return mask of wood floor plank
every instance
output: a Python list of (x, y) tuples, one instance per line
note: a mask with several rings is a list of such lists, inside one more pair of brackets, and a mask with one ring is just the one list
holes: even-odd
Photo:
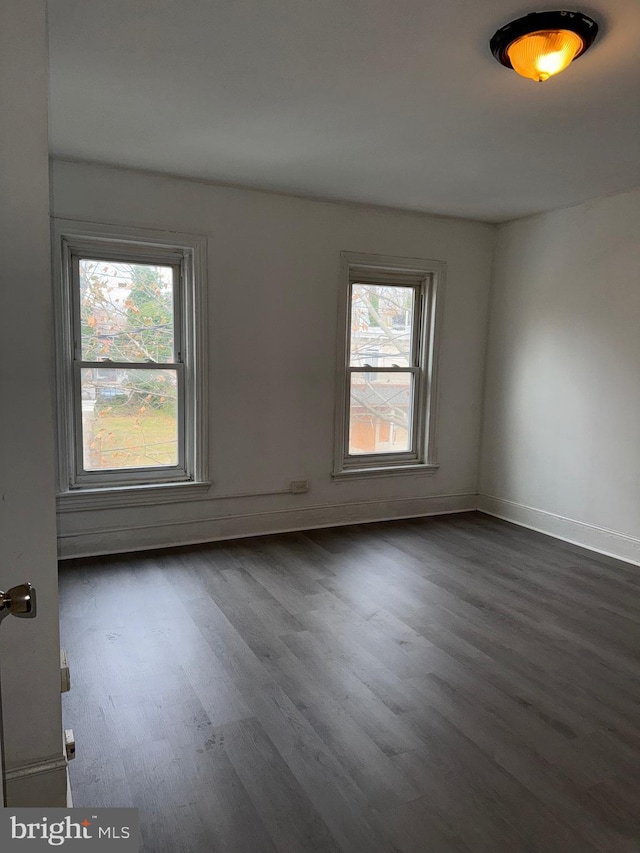
[(277, 849), (283, 853), (294, 851), (301, 853), (322, 850), (328, 853), (337, 853), (340, 849), (322, 819), (256, 718), (251, 718), (217, 729), (224, 741), (224, 748), (268, 831)]

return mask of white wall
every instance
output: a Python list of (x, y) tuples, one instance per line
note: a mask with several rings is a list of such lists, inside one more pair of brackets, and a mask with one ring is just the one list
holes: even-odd
[[(208, 499), (177, 505), (59, 513), (60, 553), (65, 556), (206, 540), (253, 533), (469, 508), (476, 505), (483, 365), (491, 259), (495, 228), (478, 223), (350, 205), (319, 202), (104, 167), (53, 162), (53, 212), (58, 217), (168, 229), (207, 235), (209, 257), (210, 439), (213, 486)], [(442, 338), (438, 435), (440, 469), (435, 475), (411, 475), (336, 483), (331, 480), (334, 419), (337, 311), (341, 250), (444, 260), (448, 266), (444, 324)], [(218, 500), (221, 494), (282, 490), (294, 479), (310, 480), (309, 494)]]
[(11, 805), (66, 805), (66, 769), (62, 754), (53, 456), (51, 323), (47, 93), (46, 0), (4, 0), (0, 6), (0, 188), (0, 251), (2, 278), (0, 289), (0, 490), (0, 589), (28, 580), (37, 587), (39, 612), (34, 621), (7, 617), (0, 628), (0, 647), (8, 800)]
[(492, 292), (481, 479), (481, 507), (504, 517), (639, 563), (640, 557), (640, 189), (499, 227)]

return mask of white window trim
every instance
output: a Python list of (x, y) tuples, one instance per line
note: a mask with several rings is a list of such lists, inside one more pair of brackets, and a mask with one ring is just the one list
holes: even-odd
[[(438, 469), (436, 435), (440, 331), (443, 317), (446, 264), (440, 261), (348, 252), (341, 252), (341, 283), (338, 309), (339, 323), (336, 383), (337, 394), (335, 424), (334, 479), (425, 473), (433, 473)], [(419, 280), (423, 299), (420, 311), (419, 378), (416, 384), (417, 401), (414, 446), (410, 452), (394, 454), (385, 453), (349, 456), (347, 446), (349, 431), (349, 388), (350, 304), (351, 284), (358, 278), (393, 283), (395, 275), (396, 281)]]
[[(206, 236), (62, 219), (54, 219), (52, 225), (56, 382), (58, 403), (57, 422), (58, 509), (63, 510), (104, 508), (195, 499), (208, 491), (208, 436), (207, 425), (208, 397), (206, 335), (207, 329)], [(187, 473), (162, 471), (142, 477), (135, 483), (119, 482), (117, 477), (103, 477), (102, 483), (82, 481), (75, 473), (77, 414), (74, 406), (73, 355), (73, 298), (69, 259), (75, 250), (100, 252), (116, 257), (119, 253), (175, 262), (177, 258), (183, 265), (182, 285), (184, 292), (181, 302), (190, 321), (184, 323), (185, 339), (182, 343), (191, 369), (185, 373), (185, 399), (191, 401), (185, 440)]]

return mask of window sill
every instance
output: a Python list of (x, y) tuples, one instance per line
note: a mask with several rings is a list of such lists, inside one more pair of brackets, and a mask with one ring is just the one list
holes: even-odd
[(182, 502), (202, 499), (206, 497), (211, 486), (211, 482), (187, 482), (147, 485), (94, 488), (80, 488), (59, 494), (57, 498), (57, 512), (64, 512), (144, 506)]
[(383, 477), (403, 475), (413, 475), (434, 474), (440, 468), (439, 464), (431, 463), (423, 463), (417, 464), (413, 464), (368, 468), (350, 468), (339, 471), (332, 474), (332, 478), (337, 482), (345, 480), (357, 479), (373, 477)]

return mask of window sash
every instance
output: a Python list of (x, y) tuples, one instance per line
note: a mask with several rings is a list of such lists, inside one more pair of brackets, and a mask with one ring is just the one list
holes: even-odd
[[(409, 281), (403, 281), (401, 276), (396, 273), (382, 274), (377, 272), (364, 275), (354, 271), (349, 278), (347, 324), (347, 355), (346, 380), (344, 390), (343, 464), (345, 468), (353, 467), (364, 468), (415, 462), (421, 458), (421, 449), (419, 445), (421, 440), (420, 407), (424, 396), (421, 392), (421, 381), (424, 371), (421, 362), (421, 355), (423, 350), (424, 302), (425, 276), (417, 280), (413, 275)], [(353, 287), (360, 284), (404, 288), (411, 288), (413, 292), (412, 305), (410, 364), (406, 366), (351, 365)], [(410, 448), (406, 451), (376, 451), (354, 454), (350, 450), (352, 376), (357, 373), (389, 373), (410, 374), (412, 378), (410, 416), (408, 427)]]
[[(442, 319), (446, 263), (437, 261), (346, 252), (341, 252), (343, 286), (339, 298), (339, 324), (337, 375), (337, 398), (335, 426), (334, 478), (371, 475), (400, 474), (423, 470), (431, 472), (438, 468), (435, 435), (437, 396), (437, 352), (439, 344), (439, 331)], [(376, 373), (383, 377), (394, 372), (412, 376), (412, 391), (410, 449), (394, 452), (350, 453), (349, 443), (351, 427), (350, 397), (353, 377), (362, 373)], [(351, 347), (351, 326), (353, 306), (353, 287), (357, 284), (412, 288), (414, 293), (412, 320), (412, 344), (407, 365), (352, 364)]]
[[(418, 367), (420, 362), (421, 343), (420, 338), (420, 318), (423, 307), (423, 301), (422, 297), (423, 283), (405, 283), (401, 281), (386, 280), (382, 277), (361, 276), (357, 275), (350, 279), (349, 284), (347, 327), (348, 340), (347, 344), (348, 350), (348, 366), (358, 368), (364, 365), (352, 365), (352, 357), (351, 346), (352, 340), (351, 333), (353, 310), (353, 288), (357, 285), (366, 285), (409, 288), (413, 290), (412, 307), (411, 340), (411, 346), (408, 361), (408, 367)], [(372, 366), (377, 372), (378, 368)]]
[[(69, 252), (68, 261), (70, 268), (69, 284), (72, 310), (71, 325), (73, 355), (70, 366), (71, 374), (71, 399), (72, 417), (71, 432), (73, 447), (70, 486), (121, 486), (180, 482), (191, 479), (189, 470), (193, 450), (189, 445), (190, 430), (186, 402), (186, 388), (188, 379), (185, 375), (184, 351), (185, 333), (185, 267), (184, 252), (169, 249), (157, 251), (152, 247), (99, 247), (97, 251), (89, 245), (82, 248), (74, 248)], [(177, 464), (148, 467), (130, 467), (119, 469), (85, 470), (82, 413), (81, 372), (83, 368), (105, 368), (130, 370), (173, 370), (176, 374)], [(173, 308), (174, 358), (172, 362), (126, 361), (114, 361), (107, 358), (96, 361), (82, 360), (80, 260), (89, 260), (168, 267), (172, 269), (172, 304)]]
[[(70, 253), (71, 273), (71, 285), (73, 308), (72, 328), (73, 338), (74, 360), (78, 361), (82, 360), (82, 338), (80, 277), (79, 266), (81, 260), (94, 260), (115, 263), (120, 262), (151, 266), (160, 266), (172, 269), (172, 292), (174, 351), (174, 361), (183, 362), (184, 318), (184, 259), (177, 263), (173, 252), (170, 260), (161, 255), (138, 254), (126, 250), (121, 253), (100, 251), (96, 252), (75, 250)], [(133, 362), (144, 364), (145, 362)]]
[[(101, 484), (122, 485), (137, 483), (179, 482), (188, 479), (186, 452), (186, 444), (185, 365), (179, 362), (167, 363), (91, 361), (73, 361), (73, 439), (75, 454), (75, 482), (79, 485)], [(81, 381), (82, 369), (106, 367), (116, 369), (141, 369), (149, 371), (168, 371), (173, 370), (176, 374), (176, 390), (177, 464), (152, 466), (118, 468), (99, 470), (84, 468), (84, 444)]]
[[(356, 464), (366, 465), (373, 458), (389, 461), (402, 459), (408, 461), (416, 459), (418, 455), (417, 443), (419, 439), (416, 428), (416, 424), (418, 401), (417, 384), (420, 377), (420, 368), (387, 368), (364, 370), (357, 368), (348, 368), (349, 380), (347, 384), (346, 414), (347, 418), (345, 433), (345, 462), (350, 461)], [(409, 449), (405, 451), (374, 451), (370, 453), (350, 453), (351, 418), (351, 400), (353, 392), (352, 377), (360, 373), (373, 373), (383, 372), (389, 374), (400, 374), (410, 376), (409, 390), (410, 396), (409, 419), (407, 426), (407, 430), (409, 437)]]

